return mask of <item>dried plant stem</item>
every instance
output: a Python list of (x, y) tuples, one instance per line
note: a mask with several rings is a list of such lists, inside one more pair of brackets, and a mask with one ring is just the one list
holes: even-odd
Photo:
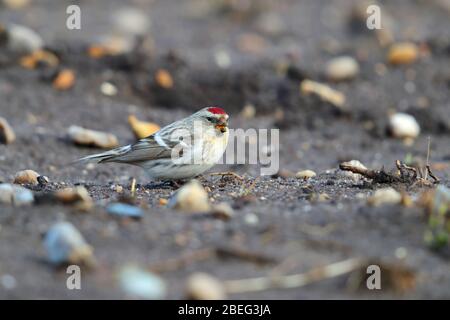
[(352, 258), (350, 259), (324, 266), (315, 268), (305, 273), (282, 276), (262, 277), (237, 280), (229, 280), (224, 282), (225, 289), (229, 293), (237, 293), (261, 291), (279, 288), (297, 288), (325, 279), (336, 277), (353, 271), (363, 266), (365, 260), (358, 258)]

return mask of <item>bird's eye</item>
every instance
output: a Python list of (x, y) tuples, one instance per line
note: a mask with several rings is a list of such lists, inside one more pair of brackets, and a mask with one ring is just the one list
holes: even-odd
[(215, 118), (211, 117), (207, 117), (206, 119), (211, 122), (215, 122)]

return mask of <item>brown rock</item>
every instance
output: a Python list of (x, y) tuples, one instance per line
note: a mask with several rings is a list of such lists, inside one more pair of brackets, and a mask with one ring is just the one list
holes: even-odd
[(6, 119), (0, 117), (0, 143), (8, 144), (12, 143), (15, 139), (16, 138), (15, 134), (13, 130), (10, 126)]
[(32, 170), (22, 170), (24, 171), (20, 171), (15, 174), (13, 183), (16, 184), (30, 184), (35, 185), (39, 184), (38, 179), (40, 175), (36, 172)]
[(118, 146), (118, 140), (113, 134), (92, 130), (87, 129), (77, 126), (71, 126), (68, 131), (69, 136), (73, 142), (80, 145), (93, 146), (103, 148), (113, 148)]
[(388, 58), (389, 63), (396, 65), (405, 64), (410, 64), (414, 62), (418, 59), (419, 55), (419, 50), (417, 46), (413, 43), (409, 42), (404, 42), (402, 43), (396, 43), (392, 45), (388, 53), (387, 60)]
[(160, 126), (154, 123), (141, 121), (137, 119), (135, 115), (131, 115), (128, 117), (128, 121), (137, 139), (141, 139), (147, 137), (161, 129)]

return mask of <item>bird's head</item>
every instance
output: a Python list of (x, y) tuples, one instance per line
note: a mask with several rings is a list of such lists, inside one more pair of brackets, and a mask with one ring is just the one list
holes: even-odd
[(195, 115), (200, 118), (208, 125), (212, 125), (217, 130), (223, 133), (227, 132), (228, 128), (228, 120), (229, 116), (228, 115), (222, 108), (218, 107), (214, 106), (216, 107), (208, 107), (201, 110), (196, 113)]

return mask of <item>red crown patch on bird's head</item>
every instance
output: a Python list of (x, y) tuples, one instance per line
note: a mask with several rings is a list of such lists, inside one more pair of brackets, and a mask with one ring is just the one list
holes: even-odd
[(207, 109), (210, 113), (217, 114), (226, 114), (226, 113), (222, 108), (218, 107), (211, 107)]

